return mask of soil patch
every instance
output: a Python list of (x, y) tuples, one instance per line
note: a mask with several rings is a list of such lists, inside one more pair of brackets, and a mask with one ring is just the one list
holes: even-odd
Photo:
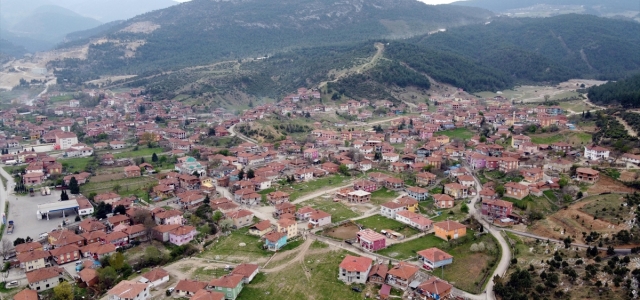
[(329, 228), (323, 231), (323, 235), (342, 240), (346, 240), (356, 238), (356, 233), (360, 230), (358, 226), (353, 223), (349, 222), (336, 227)]
[(626, 186), (620, 182), (607, 176), (601, 174), (599, 180), (594, 185), (590, 187), (587, 191), (589, 195), (597, 195), (614, 191), (618, 193), (634, 193), (635, 189)]

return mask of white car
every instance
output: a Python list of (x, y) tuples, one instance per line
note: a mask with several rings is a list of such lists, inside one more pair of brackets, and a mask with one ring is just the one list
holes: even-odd
[(39, 238), (43, 239), (48, 237), (48, 233), (44, 232), (46, 233), (41, 233), (39, 236)]

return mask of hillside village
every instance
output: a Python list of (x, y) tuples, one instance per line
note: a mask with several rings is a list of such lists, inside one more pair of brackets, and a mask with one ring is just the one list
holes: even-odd
[[(324, 90), (301, 88), (277, 102), (258, 105), (239, 112), (170, 100), (149, 101), (143, 89), (43, 93), (30, 104), (2, 111), (2, 175), (5, 222), (2, 242), (7, 288), (15, 300), (49, 298), (64, 292), (92, 299), (291, 299), (311, 291), (320, 299), (402, 298), (407, 299), (484, 299), (486, 295), (504, 297), (506, 286), (517, 276), (533, 276), (555, 281), (526, 292), (542, 296), (637, 295), (637, 258), (617, 260), (616, 253), (628, 255), (636, 243), (635, 186), (640, 155), (626, 153), (610, 143), (592, 139), (601, 108), (582, 106), (582, 99), (571, 102), (518, 103), (502, 96), (482, 98), (457, 89), (424, 96), (425, 100), (396, 102), (386, 100), (342, 99)], [(569, 256), (580, 276), (570, 273)], [(609, 261), (610, 270), (600, 265), (601, 260)], [(295, 281), (309, 282), (306, 288)]]

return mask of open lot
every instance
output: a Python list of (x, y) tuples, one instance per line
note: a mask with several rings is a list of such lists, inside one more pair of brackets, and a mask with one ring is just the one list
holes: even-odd
[(243, 291), (237, 299), (242, 300), (266, 299), (275, 300), (305, 299), (326, 300), (332, 300), (336, 299), (347, 300), (363, 299), (363, 293), (356, 293), (351, 290), (351, 286), (345, 284), (337, 279), (338, 275), (338, 267), (342, 260), (348, 253), (345, 251), (324, 251), (320, 253), (308, 253), (301, 262), (296, 262), (277, 272), (268, 274), (267, 276), (259, 275), (248, 285), (244, 287)]
[(579, 100), (574, 100), (572, 101), (564, 101), (560, 102), (558, 106), (562, 107), (565, 110), (569, 110), (578, 113), (592, 109), (585, 101)]
[(340, 174), (336, 174), (317, 179), (307, 182), (297, 183), (293, 185), (285, 187), (280, 189), (281, 191), (286, 192), (290, 194), (290, 200), (293, 201), (303, 195), (322, 189), (329, 189), (335, 187), (346, 185), (350, 181), (347, 181), (351, 178)]
[(324, 211), (332, 215), (331, 221), (334, 223), (342, 221), (356, 217), (360, 215), (355, 207), (352, 208), (340, 202), (334, 202), (330, 199), (317, 198), (310, 201), (306, 201), (305, 203), (301, 204), (301, 206), (310, 206), (316, 209)]
[(572, 79), (554, 86), (518, 86), (511, 90), (504, 90), (496, 93), (492, 92), (484, 92), (476, 93), (478, 96), (491, 98), (499, 95), (518, 102), (522, 101), (526, 103), (539, 102), (544, 102), (544, 95), (549, 95), (549, 100), (555, 100), (577, 96), (578, 96), (578, 93), (574, 91), (579, 88), (582, 83), (587, 88), (594, 85), (599, 85), (605, 83), (604, 81), (577, 79)]
[(399, 196), (399, 193), (395, 191), (386, 189), (387, 188), (382, 188), (378, 190), (371, 193), (371, 203), (378, 205), (391, 201)]
[[(247, 227), (241, 229), (233, 231), (227, 236), (222, 236), (215, 242), (201, 253), (200, 257), (204, 258), (236, 262), (250, 261), (258, 263), (266, 261), (269, 256), (274, 253), (262, 249), (263, 244), (257, 236), (249, 235)], [(244, 247), (240, 245), (244, 243)]]
[(600, 179), (596, 183), (589, 187), (587, 191), (589, 195), (594, 195), (611, 192), (613, 191), (618, 192), (631, 193), (637, 190), (626, 186), (620, 182), (607, 176), (603, 174), (600, 174)]
[[(61, 212), (51, 213), (48, 220), (44, 219), (38, 220), (36, 214), (38, 205), (48, 203), (57, 202), (60, 198), (60, 191), (53, 190), (51, 195), (42, 196), (37, 192), (34, 197), (27, 196), (20, 196), (10, 195), (8, 199), (10, 203), (9, 208), (9, 214), (7, 220), (13, 220), (15, 224), (13, 235), (5, 235), (6, 238), (12, 241), (19, 237), (24, 238), (28, 236), (36, 240), (41, 233), (50, 231), (60, 225), (63, 221)], [(65, 213), (67, 223), (73, 223), (77, 213), (68, 209)]]
[(444, 135), (450, 137), (448, 138), (453, 138), (463, 140), (467, 140), (473, 137), (474, 133), (468, 129), (466, 128), (456, 128), (456, 129), (441, 131), (435, 133), (434, 135), (438, 136), (439, 135)]
[(560, 132), (550, 133), (533, 134), (529, 135), (531, 137), (532, 143), (541, 144), (550, 144), (558, 142), (565, 142), (579, 148), (580, 145), (586, 145), (592, 141), (592, 135), (588, 133), (565, 130)]
[(80, 172), (85, 171), (86, 167), (92, 158), (88, 157), (83, 157), (85, 158), (76, 158), (60, 159), (59, 161), (63, 166), (66, 170), (68, 172), (72, 173), (77, 171)]
[[(577, 242), (584, 242), (582, 232), (588, 232), (595, 231), (604, 234), (612, 234), (626, 228), (625, 224), (617, 225), (617, 220), (613, 224), (606, 219), (613, 220), (618, 215), (628, 218), (632, 217), (628, 213), (628, 208), (624, 208), (622, 212), (619, 211), (620, 204), (625, 200), (620, 200), (621, 194), (608, 194), (587, 197), (579, 202), (569, 206), (567, 209), (561, 209), (545, 218), (536, 222), (529, 227), (529, 231), (537, 235), (544, 236), (561, 240), (568, 236), (575, 238)], [(617, 213), (610, 215), (607, 211), (615, 209)], [(597, 219), (591, 214), (598, 210)], [(603, 207), (608, 209), (602, 212)]]
[(346, 223), (339, 226), (328, 228), (323, 231), (322, 234), (333, 238), (341, 240), (345, 240), (352, 239), (356, 237), (356, 233), (360, 230), (356, 224), (351, 222)]
[(164, 152), (162, 148), (148, 148), (145, 146), (141, 147), (140, 146), (138, 150), (133, 150), (134, 148), (129, 149), (125, 151), (117, 152), (112, 152), (112, 153), (116, 159), (126, 158), (141, 157), (150, 157), (155, 153), (159, 156)]
[(143, 190), (158, 182), (155, 177), (149, 177), (141, 176), (143, 177), (130, 178), (126, 178), (115, 180), (99, 182), (93, 182), (90, 177), (90, 182), (81, 185), (81, 191), (85, 196), (92, 192), (101, 193), (105, 192), (114, 191), (114, 187), (119, 187), (119, 193), (134, 193), (138, 190)]
[(405, 235), (407, 237), (412, 236), (420, 232), (416, 229), (408, 226), (398, 221), (385, 217), (381, 215), (374, 215), (372, 216), (354, 221), (356, 223), (363, 226), (363, 227), (372, 229), (378, 232), (381, 230), (388, 229), (398, 232)]
[[(479, 293), (483, 288), (485, 280), (487, 280), (491, 273), (500, 256), (500, 252), (496, 242), (491, 235), (474, 236), (475, 231), (467, 229), (467, 236), (455, 241), (447, 242), (433, 235), (428, 235), (409, 241), (403, 243), (395, 244), (385, 249), (379, 251), (377, 253), (399, 259), (417, 258), (416, 252), (427, 248), (436, 247), (450, 254), (454, 257), (452, 264), (440, 269), (434, 270), (433, 274), (448, 281), (458, 288), (473, 293)], [(473, 243), (478, 244), (482, 242), (485, 246), (486, 250), (479, 252), (471, 252), (470, 248)]]

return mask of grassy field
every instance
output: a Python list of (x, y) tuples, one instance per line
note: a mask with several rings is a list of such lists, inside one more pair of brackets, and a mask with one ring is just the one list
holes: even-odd
[(438, 222), (448, 220), (453, 220), (460, 221), (466, 218), (467, 214), (460, 211), (461, 205), (460, 203), (456, 203), (456, 205), (452, 208), (439, 211), (440, 215), (431, 219), (434, 222)]
[(329, 176), (317, 179), (307, 182), (297, 183), (289, 187), (281, 189), (282, 191), (290, 194), (290, 200), (292, 201), (306, 194), (322, 189), (328, 189), (334, 187), (345, 185), (348, 183), (349, 177), (339, 174)]
[(550, 144), (558, 142), (566, 142), (576, 147), (583, 144), (586, 144), (592, 141), (592, 135), (584, 132), (579, 132), (566, 131), (558, 133), (550, 133), (536, 134), (530, 135), (532, 143), (539, 144)]
[[(232, 231), (231, 235), (220, 237), (218, 242), (214, 243), (199, 255), (204, 258), (228, 260), (233, 261), (244, 261), (247, 259), (251, 259), (267, 257), (274, 253), (262, 249), (263, 244), (257, 236), (249, 235), (248, 232), (248, 228), (243, 228), (238, 230)], [(244, 243), (246, 246), (240, 246), (240, 243)]]
[(114, 157), (117, 159), (124, 158), (145, 157), (151, 157), (155, 152), (159, 157), (159, 155), (164, 152), (162, 148), (155, 148), (139, 147), (139, 149), (137, 150), (132, 150), (135, 148), (131, 148), (131, 150), (117, 153), (113, 153)]
[(81, 192), (86, 195), (92, 192), (100, 193), (104, 192), (113, 191), (115, 187), (119, 185), (120, 188), (118, 192), (119, 194), (123, 195), (128, 193), (131, 194), (137, 193), (137, 191), (142, 190), (150, 186), (157, 184), (157, 179), (150, 177), (138, 177), (134, 178), (127, 178), (116, 180), (101, 182), (89, 182), (85, 184), (81, 185)]
[(74, 158), (62, 159), (58, 160), (66, 169), (69, 172), (73, 172), (77, 171), (81, 172), (85, 170), (87, 165), (91, 160), (92, 158), (88, 157), (85, 157), (81, 158)]
[(607, 195), (602, 195), (587, 197), (584, 201), (588, 203), (579, 209), (579, 210), (590, 215), (607, 221), (613, 224), (616, 224), (623, 219), (624, 215), (628, 217), (629, 211), (628, 207), (623, 207), (622, 203), (627, 202), (624, 198), (617, 194), (609, 194)]
[(308, 205), (316, 209), (324, 211), (328, 213), (332, 216), (331, 220), (333, 223), (356, 217), (360, 215), (360, 214), (353, 211), (347, 206), (339, 202), (334, 202), (329, 199), (318, 198), (304, 203), (302, 206)]
[(399, 196), (399, 193), (395, 191), (389, 190), (385, 188), (383, 188), (378, 190), (371, 193), (371, 203), (378, 205), (391, 201)]
[(405, 235), (407, 237), (412, 236), (419, 233), (419, 231), (402, 223), (392, 219), (390, 219), (380, 215), (375, 215), (354, 221), (356, 223), (379, 232), (381, 230), (386, 229), (390, 229)]
[[(499, 249), (496, 242), (491, 235), (483, 235), (479, 237), (474, 237), (474, 231), (467, 229), (467, 236), (460, 239), (454, 243), (449, 243), (433, 235), (429, 235), (403, 243), (393, 245), (377, 253), (400, 259), (405, 259), (417, 256), (416, 252), (427, 248), (436, 247), (450, 254), (454, 257), (453, 263), (441, 269), (434, 270), (433, 274), (442, 278), (448, 281), (458, 288), (473, 293), (478, 293), (483, 289), (484, 283), (476, 284), (484, 279), (488, 279), (495, 263), (492, 266), (492, 261), (497, 261), (500, 256)], [(472, 244), (483, 242), (487, 250), (480, 252), (472, 252), (469, 250)]]
[[(308, 255), (304, 257), (304, 261), (290, 264), (288, 267), (278, 272), (266, 275), (258, 274), (250, 284), (245, 286), (237, 299), (242, 300), (264, 299), (277, 300), (304, 299), (327, 300), (341, 299), (342, 300), (354, 300), (363, 298), (363, 293), (356, 293), (351, 290), (352, 285), (347, 285), (337, 279), (338, 275), (338, 266), (344, 258), (349, 253), (345, 251), (333, 251), (325, 253)], [(377, 288), (370, 291), (368, 287), (367, 292), (377, 293)]]
[(470, 139), (474, 134), (475, 133), (466, 128), (456, 128), (456, 129), (437, 132), (435, 133), (436, 137), (438, 135), (444, 135), (450, 137), (448, 138), (452, 138), (466, 140)]
[(559, 106), (566, 110), (570, 110), (578, 113), (589, 110), (590, 108), (584, 101), (580, 100), (574, 100), (572, 101), (563, 101), (559, 103)]
[[(530, 195), (520, 200), (514, 198), (504, 197), (501, 199), (514, 203), (514, 208), (522, 210), (533, 210), (542, 212), (551, 213), (557, 211), (558, 207), (554, 204), (550, 203), (544, 196), (538, 197)], [(552, 197), (551, 199), (553, 202), (554, 200)]]
[(62, 95), (58, 96), (50, 97), (50, 102), (54, 103), (55, 102), (59, 102), (68, 101), (74, 99), (74, 95), (72, 94), (65, 94), (67, 95)]

